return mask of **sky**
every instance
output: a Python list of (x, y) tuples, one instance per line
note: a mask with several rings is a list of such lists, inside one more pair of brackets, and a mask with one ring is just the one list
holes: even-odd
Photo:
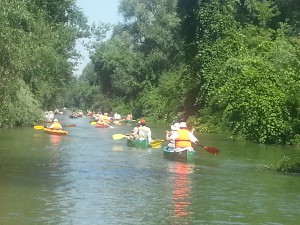
[[(121, 17), (118, 13), (118, 9), (119, 1), (121, 0), (76, 0), (76, 5), (80, 8), (81, 8), (83, 12), (88, 19), (88, 24), (91, 25), (94, 21), (96, 24), (100, 21), (107, 23), (115, 24), (121, 21)], [(77, 76), (80, 75), (83, 69), (90, 60), (89, 59), (88, 51), (86, 51), (82, 45), (77, 41), (76, 49), (82, 54), (83, 59), (78, 62), (77, 70), (75, 73)]]

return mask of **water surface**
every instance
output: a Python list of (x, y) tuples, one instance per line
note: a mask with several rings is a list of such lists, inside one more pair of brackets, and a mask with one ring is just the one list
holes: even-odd
[[(116, 133), (127, 134), (133, 127), (124, 125), (111, 128), (96, 128), (89, 124), (89, 118), (69, 119), (62, 115), (58, 117), (63, 124), (76, 123), (76, 127), (65, 128), (70, 132), (68, 136), (57, 136), (46, 134), (42, 131), (31, 128), (5, 129), (0, 130), (0, 224), (18, 225), (23, 224), (63, 224), (85, 225), (108, 224), (228, 224), (296, 225), (300, 219), (300, 181), (298, 175), (287, 175), (266, 169), (264, 165), (274, 164), (285, 155), (295, 156), (298, 152), (292, 147), (269, 146), (233, 140), (224, 135), (208, 134), (196, 134), (202, 144), (220, 149), (221, 153), (215, 157), (198, 146), (196, 163), (188, 164), (170, 161), (163, 158), (162, 149), (148, 149), (144, 150), (127, 147), (125, 139), (113, 140), (111, 135)], [(153, 136), (158, 139), (163, 138), (166, 127), (152, 125)]]

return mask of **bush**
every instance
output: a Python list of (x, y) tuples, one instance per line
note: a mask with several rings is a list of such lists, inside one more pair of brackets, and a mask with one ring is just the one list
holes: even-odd
[(289, 156), (284, 156), (277, 164), (277, 169), (275, 169), (279, 172), (292, 173), (300, 173), (300, 159), (294, 160), (292, 161)]

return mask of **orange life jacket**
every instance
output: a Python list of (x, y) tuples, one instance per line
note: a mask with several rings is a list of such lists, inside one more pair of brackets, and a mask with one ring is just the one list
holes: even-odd
[(178, 132), (178, 137), (179, 138), (175, 139), (175, 147), (177, 148), (181, 148), (192, 147), (191, 141), (189, 135), (189, 131), (186, 129), (180, 129), (176, 132)]

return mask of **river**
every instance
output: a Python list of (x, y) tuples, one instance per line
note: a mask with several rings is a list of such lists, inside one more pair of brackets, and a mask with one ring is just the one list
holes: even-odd
[[(0, 224), (19, 225), (59, 225), (154, 224), (178, 225), (193, 224), (206, 224), (221, 225), (225, 224), (254, 225), (297, 225), (300, 220), (300, 176), (295, 174), (283, 174), (268, 169), (264, 166), (274, 164), (285, 155), (299, 155), (295, 148), (261, 145), (243, 141), (232, 140), (227, 135), (205, 134), (196, 134), (201, 144), (218, 148), (221, 154), (215, 156), (197, 146), (197, 160), (191, 164), (176, 162), (163, 158), (162, 149), (148, 149), (144, 150), (127, 147), (125, 139), (113, 140), (112, 135), (118, 133), (127, 134), (133, 127), (124, 125), (111, 128), (96, 128), (89, 123), (89, 118), (71, 119), (59, 114), (58, 118), (63, 125), (76, 123), (76, 127), (66, 127), (70, 134), (66, 136), (58, 136), (46, 134), (41, 130), (30, 128), (0, 129)], [(154, 138), (159, 139), (164, 138), (165, 127), (150, 124)]]

